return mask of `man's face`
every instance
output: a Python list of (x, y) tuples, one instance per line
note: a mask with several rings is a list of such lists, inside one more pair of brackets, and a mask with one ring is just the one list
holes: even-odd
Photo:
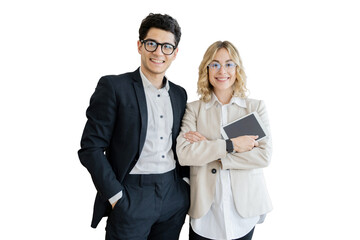
[[(145, 43), (138, 42), (138, 51), (141, 55), (141, 68), (146, 77), (150, 80), (154, 80), (158, 78), (162, 80), (164, 76), (167, 69), (168, 69), (172, 62), (176, 57), (178, 51), (177, 47), (171, 55), (166, 55), (162, 52), (160, 44), (154, 52), (150, 52), (145, 49)], [(157, 43), (167, 43), (171, 44), (175, 46), (175, 40), (174, 35), (170, 32), (166, 31), (156, 28), (150, 28), (144, 40), (151, 40)]]

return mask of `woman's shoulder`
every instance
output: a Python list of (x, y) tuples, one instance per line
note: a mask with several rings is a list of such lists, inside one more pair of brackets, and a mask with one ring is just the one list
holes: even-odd
[(246, 106), (249, 111), (256, 111), (260, 112), (266, 109), (266, 105), (264, 101), (264, 100), (255, 99), (247, 98), (243, 100), (247, 101), (246, 102)]
[(245, 100), (247, 106), (257, 106), (264, 103), (264, 102), (263, 100), (248, 98), (243, 99)]
[(194, 112), (198, 113), (200, 110), (201, 109), (205, 106), (205, 103), (201, 100), (197, 100), (195, 101), (194, 101), (187, 103), (187, 111)]
[(188, 102), (187, 105), (191, 107), (199, 106), (200, 105), (202, 101), (200, 100), (195, 100), (197, 101)]

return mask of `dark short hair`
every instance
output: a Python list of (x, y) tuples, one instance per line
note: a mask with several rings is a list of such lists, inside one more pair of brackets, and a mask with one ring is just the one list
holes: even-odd
[(163, 14), (156, 14), (150, 13), (142, 22), (139, 29), (139, 40), (144, 40), (147, 35), (150, 28), (156, 28), (168, 31), (174, 34), (175, 40), (175, 46), (178, 46), (181, 36), (181, 29), (177, 21), (177, 20), (166, 14), (162, 15)]

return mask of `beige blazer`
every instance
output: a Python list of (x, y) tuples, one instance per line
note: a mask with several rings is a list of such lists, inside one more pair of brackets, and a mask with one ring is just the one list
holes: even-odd
[[(216, 176), (221, 168), (230, 170), (231, 184), (236, 208), (241, 217), (247, 218), (264, 214), (272, 210), (272, 206), (270, 198), (268, 194), (262, 169), (269, 165), (272, 151), (270, 130), (268, 118), (264, 102), (260, 100), (244, 99), (246, 103), (246, 107), (241, 107), (235, 104), (230, 105), (228, 111), (228, 122), (233, 121), (242, 116), (255, 111), (258, 113), (267, 129), (269, 137), (259, 141), (259, 146), (250, 151), (242, 153), (227, 153), (225, 140), (222, 139), (220, 131), (221, 121), (221, 108), (217, 102), (207, 109), (204, 102), (199, 100), (188, 104), (182, 123), (181, 132), (177, 139), (177, 154), (180, 164), (184, 166), (190, 166), (190, 179), (191, 203), (189, 211), (189, 215), (193, 218), (199, 218), (205, 215), (209, 210), (214, 199), (215, 194)], [(190, 144), (182, 135), (189, 131), (197, 131), (207, 138), (207, 141), (202, 141)]]

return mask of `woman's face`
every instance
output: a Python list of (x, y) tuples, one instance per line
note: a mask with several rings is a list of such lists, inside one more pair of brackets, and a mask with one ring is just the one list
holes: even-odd
[(214, 94), (221, 93), (232, 94), (233, 90), (232, 87), (236, 79), (236, 64), (232, 60), (226, 48), (220, 48), (217, 52), (213, 60), (209, 65), (209, 80), (211, 84), (214, 88)]

